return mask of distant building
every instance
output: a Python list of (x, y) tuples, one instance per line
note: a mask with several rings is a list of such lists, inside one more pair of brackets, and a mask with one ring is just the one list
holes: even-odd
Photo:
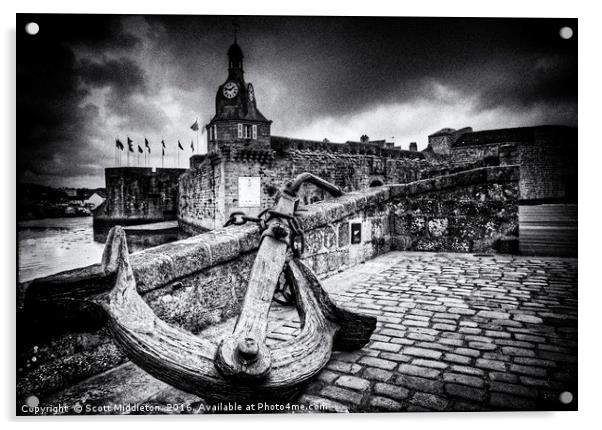
[(101, 192), (94, 192), (88, 199), (84, 200), (83, 204), (91, 209), (95, 209), (105, 201), (105, 197), (103, 196)]
[(540, 126), (474, 131), (469, 127), (458, 130), (446, 128), (428, 136), (429, 149), (447, 161), (459, 165), (487, 159), (503, 165), (513, 164), (520, 165), (520, 198), (523, 203), (576, 202), (577, 198), (577, 129), (573, 127), (544, 125)]

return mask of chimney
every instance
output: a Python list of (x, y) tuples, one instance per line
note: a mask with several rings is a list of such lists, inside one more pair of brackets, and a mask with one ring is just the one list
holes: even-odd
[(410, 142), (409, 146), (409, 150), (412, 151), (417, 151), (417, 143), (415, 142)]

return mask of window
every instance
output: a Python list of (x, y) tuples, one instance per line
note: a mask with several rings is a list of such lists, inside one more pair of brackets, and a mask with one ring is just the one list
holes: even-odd
[(210, 132), (210, 140), (217, 140), (217, 127), (215, 124), (211, 127)]
[(257, 127), (256, 125), (246, 124), (238, 124), (238, 138), (251, 139), (257, 139)]

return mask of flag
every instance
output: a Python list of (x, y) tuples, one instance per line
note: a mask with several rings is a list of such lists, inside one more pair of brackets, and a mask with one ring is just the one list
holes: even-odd
[(149, 142), (145, 137), (144, 142), (145, 140), (145, 146), (148, 150), (149, 154), (151, 153), (151, 149), (149, 143)]
[(141, 146), (139, 144), (138, 147), (138, 151), (139, 153), (143, 153), (144, 152)]
[(130, 152), (134, 152), (134, 149), (132, 144), (133, 142), (133, 140), (129, 138), (129, 135), (127, 138), (127, 142), (129, 147), (129, 150)]
[(118, 139), (116, 139), (115, 142), (115, 146), (119, 149), (123, 151), (124, 147), (123, 143)]
[(194, 152), (194, 142), (195, 141), (191, 140), (191, 144), (190, 146), (192, 151)]
[(184, 149), (179, 140), (178, 141), (178, 145), (179, 149), (183, 150)]
[(163, 147), (162, 149), (162, 156), (166, 155), (165, 154), (165, 151)]
[(198, 119), (197, 121), (196, 119), (194, 123), (190, 128), (194, 131), (198, 131), (199, 129)]
[(164, 141), (163, 139), (161, 142), (162, 143), (162, 147), (165, 148), (166, 146), (165, 142)]

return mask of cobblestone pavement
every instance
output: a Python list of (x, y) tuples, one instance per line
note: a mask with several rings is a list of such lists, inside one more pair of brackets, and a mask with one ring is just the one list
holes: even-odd
[[(327, 367), (309, 387), (301, 401), (354, 411), (468, 411), (532, 409), (577, 409), (577, 259), (572, 259), (395, 252), (365, 264), (382, 268), (347, 288), (329, 288), (335, 300), (346, 308), (377, 316), (378, 325), (370, 343), (360, 351), (334, 354)], [(331, 278), (326, 284), (331, 287), (338, 281)], [(568, 404), (561, 402), (570, 398), (570, 392), (574, 399)], [(354, 273), (345, 273), (343, 277), (352, 278)]]
[[(577, 409), (577, 260), (573, 259), (422, 253), (392, 252), (326, 279), (323, 283), (335, 301), (344, 307), (377, 316), (378, 324), (369, 344), (355, 352), (334, 352), (329, 364), (306, 389), (299, 402), (328, 410), (357, 412), (378, 411), (459, 411), (569, 409)], [(44, 403), (61, 402), (101, 405), (113, 402), (148, 403), (160, 406), (176, 401), (195, 405), (200, 399), (177, 390), (155, 379), (129, 362), (106, 373), (89, 379), (47, 399)], [(274, 305), (270, 314), (270, 345), (289, 339), (299, 331), (298, 315), (293, 309)], [(235, 319), (202, 333), (217, 336), (232, 329)], [(574, 397), (568, 405), (560, 401), (561, 393), (566, 401), (570, 392)]]

